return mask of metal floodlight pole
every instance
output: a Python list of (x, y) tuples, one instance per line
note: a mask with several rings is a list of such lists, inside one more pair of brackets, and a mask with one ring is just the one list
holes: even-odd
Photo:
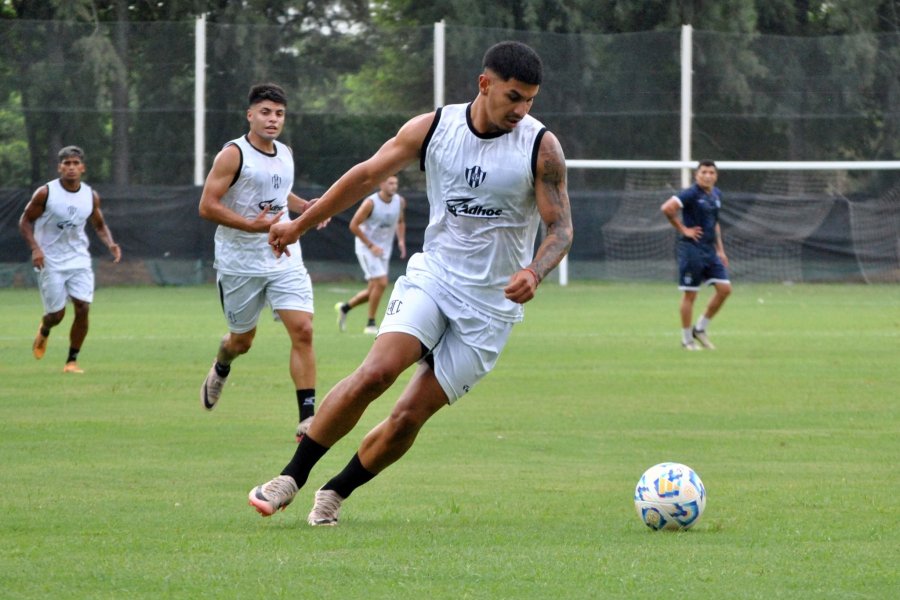
[(445, 49), (445, 24), (443, 20), (434, 24), (434, 48), (433, 52), (434, 104), (435, 109), (444, 105), (445, 101), (445, 62), (446, 58)]
[(203, 185), (205, 172), (204, 165), (205, 143), (205, 92), (206, 70), (206, 17), (203, 13), (195, 21), (195, 75), (194, 98), (194, 185)]
[[(681, 141), (680, 160), (687, 163), (691, 161), (692, 107), (692, 26), (688, 24), (682, 27), (681, 44), (681, 116), (680, 121)], [(690, 184), (691, 168), (681, 168), (681, 187), (686, 189)]]

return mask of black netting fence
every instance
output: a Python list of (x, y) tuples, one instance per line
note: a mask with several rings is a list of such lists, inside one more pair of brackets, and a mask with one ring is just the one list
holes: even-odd
[[(127, 262), (111, 270), (98, 253), (100, 281), (184, 283), (210, 280), (213, 226), (197, 217), (198, 187), (194, 184), (195, 22), (92, 24), (0, 20), (0, 247), (0, 285), (27, 285), (31, 280), (28, 254), (15, 223), (33, 189), (56, 175), (56, 150), (73, 142), (87, 149), (88, 180), (101, 192), (106, 217), (126, 252)], [(900, 34), (867, 34), (806, 38), (693, 32), (693, 156), (721, 160), (893, 160), (900, 152)], [(289, 90), (289, 117), (282, 139), (295, 150), (297, 193), (314, 197), (350, 166), (370, 155), (411, 116), (433, 109), (433, 27), (322, 33), (269, 26), (206, 24), (205, 130), (200, 160), (205, 172), (222, 143), (245, 132), (246, 91), (254, 82), (277, 81)], [(558, 135), (569, 159), (678, 159), (680, 144), (680, 30), (609, 35), (569, 35), (446, 26), (445, 102), (464, 102), (474, 97), (483, 49), (502, 39), (518, 39), (535, 47), (545, 60), (546, 77), (532, 113)], [(719, 180), (725, 195), (723, 226), (736, 280), (900, 281), (900, 173), (888, 171), (779, 172), (723, 171)], [(569, 183), (577, 227), (570, 265), (573, 277), (652, 279), (673, 277), (672, 231), (657, 209), (679, 184), (677, 172), (570, 169)], [(316, 278), (358, 277), (347, 214), (304, 239), (304, 253)], [(410, 201), (410, 247), (420, 245), (426, 214), (422, 174), (412, 168), (401, 174), (401, 191)]]

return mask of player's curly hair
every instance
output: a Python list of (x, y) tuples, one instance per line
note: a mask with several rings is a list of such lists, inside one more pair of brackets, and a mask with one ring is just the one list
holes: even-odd
[(513, 78), (526, 84), (533, 85), (540, 85), (542, 81), (542, 62), (538, 54), (530, 47), (523, 43), (512, 41), (504, 41), (494, 45), (487, 50), (483, 59), (483, 67), (492, 71), (498, 75), (505, 81)]
[(268, 100), (282, 105), (287, 106), (287, 99), (285, 90), (279, 85), (272, 83), (265, 83), (252, 86), (248, 95), (248, 106), (252, 106), (260, 102)]

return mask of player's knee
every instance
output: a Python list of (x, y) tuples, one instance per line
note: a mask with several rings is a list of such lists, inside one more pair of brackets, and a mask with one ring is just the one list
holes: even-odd
[(45, 325), (52, 327), (58, 325), (63, 319), (65, 315), (65, 309), (52, 313), (49, 313), (45, 315), (43, 320)]
[(252, 346), (253, 340), (253, 336), (241, 335), (236, 335), (230, 334), (223, 339), (222, 348), (229, 354), (233, 356), (238, 356), (247, 353)]
[(313, 341), (313, 328), (311, 320), (304, 320), (292, 327), (290, 335), (292, 342), (295, 346), (300, 345), (311, 345)]
[(389, 388), (397, 378), (398, 374), (383, 365), (367, 361), (357, 369), (356, 375), (358, 384), (371, 394), (380, 394)]

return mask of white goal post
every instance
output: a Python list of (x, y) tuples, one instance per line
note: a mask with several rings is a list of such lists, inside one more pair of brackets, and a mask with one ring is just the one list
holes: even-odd
[[(817, 170), (900, 170), (900, 161), (721, 161), (715, 160), (718, 170), (789, 170), (794, 171)], [(665, 160), (592, 160), (566, 159), (567, 168), (610, 169), (661, 169), (665, 170), (692, 169), (696, 168), (697, 161)]]

